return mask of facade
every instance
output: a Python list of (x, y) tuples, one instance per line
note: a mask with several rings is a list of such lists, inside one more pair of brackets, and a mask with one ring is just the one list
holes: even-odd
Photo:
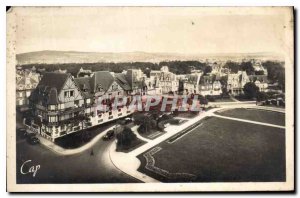
[[(134, 95), (143, 95), (147, 94), (147, 87), (142, 76), (141, 78), (133, 71), (126, 74), (120, 73), (114, 73), (106, 71), (99, 71), (93, 73), (91, 77), (87, 77), (73, 78), (70, 74), (54, 72), (45, 73), (39, 84), (30, 97), (30, 103), (33, 115), (31, 119), (24, 120), (24, 124), (32, 131), (52, 141), (62, 136), (87, 128), (117, 119), (129, 115), (135, 111), (128, 108), (133, 96)], [(126, 97), (126, 102), (122, 100)], [(117, 104), (113, 103), (117, 100)]]
[(222, 93), (222, 87), (221, 83), (218, 78), (214, 75), (209, 75), (205, 76), (202, 76), (200, 80), (199, 89), (199, 94), (204, 96), (209, 95), (215, 96), (223, 94)]
[(24, 120), (25, 124), (29, 126), (31, 130), (50, 140), (54, 141), (54, 139), (79, 130), (85, 126), (84, 114), (85, 110), (89, 104), (85, 100), (81, 91), (70, 74), (52, 72), (50, 73), (45, 73), (37, 87), (32, 93), (30, 97), (30, 105), (34, 116), (28, 120)]
[(77, 78), (82, 77), (89, 77), (94, 73), (90, 70), (86, 70), (81, 67), (77, 74)]
[(262, 72), (264, 76), (265, 75), (268, 75), (267, 69), (262, 66), (261, 62), (258, 62), (252, 61), (252, 64), (255, 72)]
[(146, 80), (146, 75), (139, 69), (128, 69), (125, 75), (125, 79), (129, 85), (131, 89), (131, 94), (138, 94), (145, 95), (147, 91), (147, 86), (145, 82)]
[(249, 82), (250, 82), (249, 78), (246, 72), (244, 71), (239, 71), (238, 73), (230, 74), (228, 74), (227, 81), (227, 90), (230, 94), (234, 95), (238, 95), (243, 93), (243, 89), (245, 84)]
[(176, 93), (177, 93), (179, 84), (179, 80), (178, 82), (177, 77), (174, 73), (170, 72), (168, 67), (167, 66), (163, 66), (160, 71), (158, 71), (152, 70), (150, 73), (150, 77), (155, 83), (159, 88), (160, 86), (162, 90), (162, 94), (167, 94), (171, 92)]
[(249, 75), (249, 78), (250, 82), (256, 83), (255, 84), (259, 89), (260, 92), (266, 92), (268, 89), (268, 82), (267, 75)]
[(36, 73), (34, 68), (31, 70), (26, 70), (24, 71), (20, 68), (18, 71), (17, 69), (16, 78), (16, 105), (20, 107), (24, 107), (28, 106), (29, 102), (29, 100), (28, 99), (32, 92), (36, 87), (38, 84), (40, 80), (40, 74)]
[[(222, 94), (222, 87), (219, 74), (203, 75), (203, 72), (194, 72), (190, 74), (177, 76), (169, 71), (168, 67), (164, 66), (158, 71), (151, 71), (149, 79), (140, 69), (132, 69), (119, 73), (115, 73), (107, 71), (97, 71), (90, 74), (75, 78), (68, 73), (56, 72), (46, 72), (40, 81), (32, 72), (27, 74), (28, 78), (24, 78), (21, 74), (17, 74), (17, 81), (21, 86), (16, 88), (22, 88), (21, 85), (31, 83), (30, 89), (33, 90), (29, 98), (29, 104), (32, 111), (32, 118), (24, 120), (24, 124), (32, 131), (52, 141), (60, 137), (91, 127), (130, 115), (134, 112), (134, 109), (128, 109), (129, 105), (135, 95), (165, 95), (170, 93), (191, 95), (195, 94), (216, 96)], [(267, 79), (267, 75), (256, 75), (248, 76), (243, 70), (235, 74), (228, 74), (227, 79), (227, 89), (231, 94), (236, 95), (242, 93), (244, 85), (248, 82), (253, 82), (259, 87), (260, 91), (266, 91), (268, 87)], [(81, 70), (82, 73), (87, 70)]]
[(183, 93), (188, 95), (191, 94), (198, 94), (200, 90), (199, 83), (200, 85), (200, 80), (203, 73), (202, 72), (198, 72), (198, 73), (187, 74), (185, 80), (183, 82)]

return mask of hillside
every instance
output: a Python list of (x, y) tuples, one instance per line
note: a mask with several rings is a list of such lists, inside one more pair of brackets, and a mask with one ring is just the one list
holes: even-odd
[(116, 63), (121, 62), (148, 62), (157, 63), (163, 61), (170, 61), (181, 60), (179, 61), (193, 60), (202, 61), (208, 58), (226, 59), (249, 58), (272, 59), (277, 59), (280, 57), (265, 53), (238, 54), (196, 54), (188, 55), (184, 54), (168, 53), (157, 53), (135, 52), (123, 52), (119, 53), (101, 52), (87, 52), (65, 51), (51, 51), (47, 50), (45, 51), (41, 51), (24, 53), (16, 55), (18, 65), (33, 64), (38, 64), (77, 63), (94, 63), (105, 62), (107, 63), (112, 62)]

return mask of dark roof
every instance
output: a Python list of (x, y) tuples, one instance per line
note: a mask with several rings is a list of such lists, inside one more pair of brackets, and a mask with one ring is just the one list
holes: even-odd
[(59, 104), (58, 97), (58, 93), (56, 88), (51, 88), (49, 92), (48, 96), (46, 100), (47, 100), (46, 103), (50, 105), (52, 105)]
[(261, 82), (268, 83), (268, 80), (267, 75), (249, 75), (249, 79), (251, 82), (255, 82), (257, 80)]
[(31, 94), (29, 98), (32, 101), (34, 101), (34, 103), (42, 102), (42, 104), (52, 105), (59, 104), (58, 96), (58, 92), (56, 88), (54, 87), (47, 87), (39, 86), (41, 87), (37, 87)]
[(115, 74), (115, 80), (122, 88), (123, 89), (127, 91), (132, 89), (131, 88), (131, 87), (129, 83), (126, 79), (126, 78), (125, 74), (119, 73), (120, 74)]
[(70, 76), (70, 74), (64, 73), (50, 72), (48, 72), (44, 74), (41, 80), (38, 85), (38, 87), (47, 87), (56, 88), (59, 94), (64, 85), (66, 81)]
[(37, 102), (40, 101), (44, 104), (48, 104), (52, 105), (57, 104), (59, 103), (58, 96), (58, 95), (62, 89), (66, 81), (70, 76), (69, 74), (63, 73), (48, 72), (43, 75), (43, 76), (36, 89), (32, 92), (30, 96), (30, 100)]
[(76, 84), (80, 90), (84, 97), (85, 98), (91, 98), (93, 96), (91, 86), (91, 77), (81, 77), (79, 78), (75, 78), (74, 80)]
[(98, 71), (97, 73), (96, 71), (92, 77), (91, 84), (91, 90), (94, 92), (96, 92), (96, 89), (99, 83), (104, 90), (105, 91), (107, 91), (111, 85), (114, 81), (114, 77), (112, 75), (109, 71)]
[(214, 76), (202, 76), (200, 79), (200, 80), (199, 84), (204, 85), (208, 84), (212, 84), (214, 80), (213, 77)]
[(185, 76), (187, 76), (187, 82), (191, 83), (195, 83), (196, 85), (198, 78), (198, 76), (196, 75), (189, 74)]

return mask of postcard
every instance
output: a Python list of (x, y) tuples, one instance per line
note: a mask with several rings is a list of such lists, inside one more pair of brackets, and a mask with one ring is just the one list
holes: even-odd
[(7, 191), (12, 192), (180, 192), (253, 191), (294, 191), (294, 7), (10, 7), (7, 12)]

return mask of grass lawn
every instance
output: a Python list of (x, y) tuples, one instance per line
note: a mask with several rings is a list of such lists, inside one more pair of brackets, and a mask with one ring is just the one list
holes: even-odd
[(250, 120), (255, 121), (262, 122), (279, 125), (284, 126), (285, 126), (285, 115), (284, 113), (268, 111), (264, 110), (252, 109), (236, 108), (238, 109), (230, 109), (225, 111), (219, 112), (217, 112), (215, 113), (224, 116)]
[[(190, 132), (182, 136), (172, 143), (168, 143), (168, 140), (157, 145), (161, 150), (152, 155), (155, 161), (155, 167), (161, 171), (150, 170), (145, 168), (146, 162), (145, 156), (152, 148), (137, 157), (141, 160), (141, 164), (139, 171), (147, 174), (163, 182), (246, 182), (251, 181), (255, 182), (280, 181), (285, 181), (285, 133), (284, 129), (229, 120), (212, 117), (201, 122), (198, 127), (193, 128)], [(192, 176), (189, 180), (184, 175)], [(161, 173), (165, 173), (168, 172), (167, 176)]]
[(146, 133), (141, 133), (139, 132), (140, 135), (145, 138), (152, 140), (157, 138), (158, 137), (159, 137), (165, 133), (165, 132), (157, 130), (150, 130)]
[(219, 99), (215, 99), (214, 103), (215, 102), (233, 102), (235, 101), (231, 98), (221, 98)]

